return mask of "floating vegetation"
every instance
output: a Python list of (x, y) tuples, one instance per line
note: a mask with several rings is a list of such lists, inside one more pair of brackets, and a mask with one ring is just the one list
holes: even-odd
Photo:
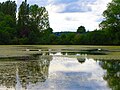
[(8, 58), (9, 59), (14, 57), (15, 58), (22, 60), (26, 60), (32, 58), (34, 59), (35, 58), (31, 55), (59, 55), (57, 54), (58, 52), (62, 54), (58, 54), (61, 55), (70, 56), (79, 57), (77, 56), (81, 57), (85, 57), (87, 56), (88, 58), (101, 59), (120, 59), (120, 46), (88, 46), (72, 45), (4, 45), (0, 46), (0, 57), (1, 59), (6, 58)]

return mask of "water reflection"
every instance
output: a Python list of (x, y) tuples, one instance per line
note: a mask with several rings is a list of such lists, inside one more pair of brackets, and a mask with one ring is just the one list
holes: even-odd
[(83, 62), (84, 64), (86, 59), (84, 58), (77, 58), (78, 62), (82, 64)]
[[(75, 58), (59, 57), (53, 57), (53, 61), (52, 59), (51, 64), (49, 70), (50, 70), (49, 73), (49, 77), (47, 81), (46, 80), (45, 85), (47, 85), (47, 87), (43, 86), (39, 88), (42, 90), (50, 90), (48, 89), (53, 90), (59, 90), (59, 87), (62, 90), (107, 90), (111, 89), (107, 86), (107, 82), (103, 79), (103, 76), (105, 72), (99, 65), (99, 63), (98, 63), (92, 59), (88, 60), (87, 58), (86, 60), (83, 64), (79, 64), (77, 59)], [(98, 71), (100, 72), (95, 72)]]
[(117, 61), (100, 61), (100, 63), (101, 67), (107, 71), (105, 75), (104, 74), (104, 79), (108, 82), (109, 86), (113, 89), (111, 90), (120, 90), (120, 61), (119, 60)]
[[(2, 87), (0, 87), (0, 88), (4, 88), (3, 87), (7, 89), (2, 89), (4, 90), (12, 88), (16, 88), (16, 90), (20, 90), (25, 89), (28, 87), (26, 86), (30, 84), (28, 83), (34, 83), (32, 84), (39, 82), (45, 82), (48, 76), (50, 61), (52, 60), (52, 56), (39, 56), (39, 58), (38, 60), (32, 61), (23, 61), (15, 62), (5, 61), (7, 62), (1, 61), (0, 66), (0, 84)], [(36, 57), (37, 59), (38, 57), (38, 56)], [(19, 88), (21, 87), (22, 89)]]
[(120, 88), (120, 61), (104, 61), (106, 60), (100, 61), (96, 61), (92, 59), (82, 58), (73, 58), (67, 57), (67, 55), (65, 52), (64, 55), (66, 55), (66, 57), (61, 55), (63, 55), (60, 51), (59, 53), (55, 53), (51, 54), (52, 53), (47, 53), (32, 55), (32, 60), (28, 60), (16, 61), (1, 61), (0, 64), (0, 90), (11, 90), (9, 89), (16, 90), (111, 90), (111, 89), (115, 90), (119, 90)]
[(47, 79), (48, 75), (49, 66), (50, 60), (53, 58), (50, 58), (46, 56), (47, 57), (39, 57), (41, 58), (37, 61), (29, 61), (31, 62), (27, 61), (29, 62), (20, 63), (16, 66), (18, 66), (18, 71), (19, 69), (18, 74), (19, 72), (19, 77), (21, 78), (22, 86), (25, 87), (26, 87), (27, 83), (28, 85), (30, 81), (32, 83), (40, 82), (38, 81), (43, 82)]

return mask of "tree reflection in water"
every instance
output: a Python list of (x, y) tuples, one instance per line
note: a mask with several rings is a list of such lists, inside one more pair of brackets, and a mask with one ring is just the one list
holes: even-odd
[[(96, 88), (100, 88), (100, 87), (106, 90), (106, 83), (104, 86), (104, 83), (105, 79), (113, 90), (120, 90), (120, 61), (104, 61), (104, 60), (97, 62), (97, 63), (93, 60), (84, 59), (79, 57), (77, 59), (79, 61), (75, 61), (76, 59), (77, 58), (71, 58), (59, 57), (59, 55), (57, 54), (58, 56), (50, 56), (49, 53), (44, 53), (40, 55), (35, 55), (31, 56), (34, 57), (34, 60), (27, 60), (29, 59), (22, 61), (6, 61), (2, 60), (0, 63), (0, 89), (3, 90), (8, 90), (11, 88), (15, 89), (16, 90), (24, 90), (30, 88), (35, 85), (42, 88), (46, 87), (47, 89), (47, 84), (50, 88), (54, 88), (51, 86), (57, 87), (58, 90), (59, 88), (60, 87), (67, 88), (67, 90), (73, 88), (72, 90), (76, 90), (76, 88), (75, 86), (79, 86), (77, 88), (83, 88), (86, 90), (86, 87), (88, 87), (88, 90), (91, 88), (94, 88), (91, 90), (96, 90)], [(53, 59), (50, 69), (51, 72), (49, 72), (50, 61), (52, 60)], [(44, 82), (45, 86), (41, 87), (43, 83), (40, 82)], [(50, 77), (49, 79), (48, 77), (48, 73), (50, 73)], [(1, 89), (1, 85), (2, 87), (6, 87), (5, 89)], [(97, 79), (100, 77), (102, 77), (102, 79)], [(105, 74), (104, 74), (104, 70), (106, 70)], [(104, 81), (103, 80), (103, 74), (104, 76)], [(101, 74), (99, 76), (99, 73), (103, 73)], [(97, 71), (98, 70), (97, 74), (95, 71)], [(47, 77), (48, 79), (46, 82)], [(78, 64), (81, 63), (83, 64)], [(83, 80), (85, 81), (80, 81)], [(38, 85), (41, 84), (40, 86)], [(74, 85), (73, 87), (71, 86)], [(53, 74), (53, 78), (52, 76)]]
[(111, 60), (113, 61), (101, 61), (100, 64), (102, 67), (102, 68), (106, 70), (106, 75), (105, 73), (104, 78), (108, 83), (109, 87), (113, 89), (111, 90), (120, 90), (120, 61), (118, 60), (119, 61), (115, 61)]
[[(1, 62), (0, 67), (0, 85), (8, 88), (16, 88), (14, 87), (18, 88), (19, 87), (20, 89), (20, 83), (22, 87), (25, 88), (26, 88), (26, 87), (29, 83), (33, 83), (33, 84), (37, 82), (43, 82), (47, 79), (48, 75), (48, 72), (51, 59), (52, 61), (52, 56), (46, 56), (48, 55), (43, 56), (44, 55), (40, 56), (36, 56), (37, 60), (24, 61), (14, 62), (9, 61), (7, 62)], [(17, 84), (19, 85), (16, 85)]]
[(84, 58), (77, 58), (78, 62), (82, 64), (83, 63), (84, 63), (86, 59)]

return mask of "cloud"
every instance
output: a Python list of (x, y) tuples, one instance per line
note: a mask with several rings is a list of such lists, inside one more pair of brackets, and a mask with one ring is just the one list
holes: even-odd
[[(111, 1), (112, 0), (73, 0), (70, 4), (70, 1), (67, 5), (65, 2), (57, 4), (56, 5), (52, 3), (48, 5), (47, 6), (48, 12), (49, 10), (51, 26), (54, 30), (55, 31), (76, 31), (79, 26), (81, 25), (85, 26), (87, 30), (94, 30), (99, 28), (99, 24), (103, 19), (103, 18), (102, 14), (105, 9), (106, 9), (107, 3)], [(53, 3), (53, 0), (52, 1)]]
[(76, 31), (78, 27), (82, 25), (86, 27), (87, 30), (92, 30), (96, 29), (96, 28), (98, 24), (97, 22), (96, 24), (96, 19), (98, 18), (96, 15), (96, 17), (89, 12), (87, 13), (50, 13), (50, 22), (53, 22), (49, 25), (54, 28), (54, 31)]
[[(108, 3), (109, 2), (113, 1), (111, 0), (27, 0), (30, 5), (35, 4), (39, 5), (40, 6), (45, 6), (49, 13), (50, 25), (53, 29), (55, 31), (76, 31), (77, 28), (81, 25), (85, 26), (87, 30), (96, 30), (94, 29), (98, 28), (99, 24), (103, 19), (103, 18), (102, 14), (104, 10), (105, 10)], [(25, 1), (23, 0), (16, 0), (18, 5), (20, 5), (22, 1)], [(8, 0), (0, 0), (0, 2), (6, 1)], [(13, 1), (15, 0), (11, 0)]]
[(61, 8), (59, 7), (63, 6), (65, 7), (60, 10), (56, 11), (58, 13), (68, 13), (81, 12), (88, 12), (92, 10), (90, 6), (88, 5), (91, 4), (97, 0), (48, 0), (49, 4), (52, 6), (56, 7), (57, 8)]
[(110, 1), (112, 0), (48, 0), (48, 5), (47, 6), (51, 5), (50, 6), (52, 7), (52, 11), (59, 13), (74, 13), (78, 12), (82, 13), (87, 12), (94, 12), (94, 11), (99, 14), (100, 10), (102, 13), (104, 8), (105, 10), (106, 4)]
[(87, 6), (83, 4), (79, 4), (75, 3), (76, 4), (72, 4), (66, 5), (67, 6), (63, 9), (64, 10), (59, 13), (69, 13), (82, 12), (90, 12), (92, 10), (91, 7)]
[(55, 5), (62, 4), (66, 4), (73, 3), (78, 1), (80, 0), (48, 0), (49, 3), (51, 3)]

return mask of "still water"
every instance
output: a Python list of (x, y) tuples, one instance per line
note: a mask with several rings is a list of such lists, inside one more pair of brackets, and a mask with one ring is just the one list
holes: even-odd
[(11, 61), (7, 59), (5, 61), (5, 59), (0, 61), (0, 90), (120, 90), (120, 61), (118, 60), (114, 61), (110, 60), (104, 61), (106, 60), (100, 60), (88, 59), (87, 57), (83, 58), (69, 57), (66, 55), (62, 56), (64, 55), (61, 53), (53, 53), (46, 55), (47, 54), (39, 55), (33, 55), (34, 59), (32, 57), (32, 61), (29, 57), (30, 60), (17, 60)]

